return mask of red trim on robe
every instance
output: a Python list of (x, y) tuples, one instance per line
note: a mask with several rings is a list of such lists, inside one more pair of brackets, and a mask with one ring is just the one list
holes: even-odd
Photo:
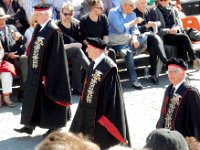
[(164, 101), (164, 105), (162, 109), (162, 112), (165, 116), (167, 112), (166, 108), (169, 101), (169, 97), (167, 95)]
[(9, 72), (13, 75), (11, 76), (16, 76), (17, 74), (16, 75), (16, 70), (14, 66), (14, 65), (7, 61), (5, 61), (3, 60), (1, 64), (0, 71), (1, 72)]
[(44, 11), (50, 9), (48, 8), (36, 8), (33, 10), (38, 11)]
[(119, 141), (124, 144), (128, 144), (127, 143), (122, 136), (118, 130), (113, 123), (109, 120), (103, 115), (98, 121), (102, 126), (106, 128), (107, 131)]
[[(57, 100), (52, 100), (59, 105), (64, 106), (70, 106), (72, 104), (69, 103), (61, 102)], [(43, 82), (45, 89), (46, 94), (48, 95), (46, 89), (46, 77), (44, 75), (42, 79), (43, 79)]]

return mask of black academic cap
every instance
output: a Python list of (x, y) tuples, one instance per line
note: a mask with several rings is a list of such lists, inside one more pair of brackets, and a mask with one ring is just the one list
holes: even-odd
[(161, 128), (162, 129), (157, 129), (152, 131), (148, 136), (146, 140), (146, 145), (143, 147), (148, 148), (154, 150), (189, 150), (187, 143), (184, 137), (177, 131), (172, 131), (167, 129)]
[(167, 70), (169, 65), (173, 65), (178, 67), (182, 69), (183, 70), (187, 70), (188, 68), (188, 64), (183, 60), (179, 58), (170, 58), (166, 64), (166, 66)]
[(103, 50), (108, 46), (107, 43), (105, 43), (102, 39), (98, 38), (90, 38), (92, 37), (88, 38), (87, 39), (88, 44), (89, 44), (95, 47)]
[(43, 11), (48, 10), (51, 6), (51, 4), (47, 3), (39, 3), (36, 5), (32, 7), (37, 11)]

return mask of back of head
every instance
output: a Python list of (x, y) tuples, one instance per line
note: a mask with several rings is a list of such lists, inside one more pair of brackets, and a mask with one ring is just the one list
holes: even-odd
[(187, 137), (185, 138), (189, 148), (189, 150), (200, 150), (200, 141), (199, 143), (195, 137)]
[(145, 148), (148, 148), (152, 150), (189, 150), (188, 146), (184, 138), (179, 132), (175, 131), (171, 131), (167, 129), (157, 129), (153, 131), (147, 136)]
[(84, 138), (80, 135), (77, 136), (72, 133), (68, 132), (61, 132), (57, 131), (59, 132), (54, 132), (52, 133), (44, 140), (38, 145), (37, 144), (36, 150), (100, 150), (100, 148), (95, 144), (91, 142)]

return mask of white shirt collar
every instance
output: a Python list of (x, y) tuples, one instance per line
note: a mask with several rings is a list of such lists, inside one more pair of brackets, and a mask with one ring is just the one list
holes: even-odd
[(41, 27), (40, 31), (44, 30), (43, 29), (47, 24), (50, 20), (49, 18)]
[(95, 63), (93, 69), (95, 69), (98, 64), (105, 58), (105, 54), (103, 52), (99, 57), (94, 60)]
[(174, 94), (177, 90), (185, 80), (184, 78), (182, 81), (175, 86), (173, 87), (175, 87)]

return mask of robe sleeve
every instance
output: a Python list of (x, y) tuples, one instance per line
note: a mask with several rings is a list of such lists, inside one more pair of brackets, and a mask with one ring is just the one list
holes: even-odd
[(194, 88), (192, 88), (192, 89), (189, 93), (188, 103), (187, 108), (188, 106), (187, 110), (188, 110), (186, 114), (186, 122), (184, 122), (188, 125), (186, 125), (186, 129), (189, 135), (193, 136), (199, 140), (200, 140), (200, 95), (198, 90)]
[(98, 121), (108, 132), (120, 142), (124, 144), (126, 144), (127, 143), (123, 137), (125, 137), (126, 136), (122, 135), (123, 131), (121, 130), (126, 129), (125, 120), (124, 116), (126, 115), (124, 110), (123, 95), (122, 89), (116, 69), (111, 69), (111, 70), (105, 80), (105, 81), (102, 86), (104, 87), (104, 88), (101, 94), (103, 100), (102, 114), (99, 118)]
[(59, 102), (66, 103), (70, 103), (71, 101), (71, 96), (68, 71), (67, 57), (64, 48), (63, 40), (62, 36), (60, 32), (56, 30), (51, 37), (51, 38), (49, 41), (48, 46), (47, 55), (44, 74), (46, 81), (46, 91), (48, 95), (48, 97)]

